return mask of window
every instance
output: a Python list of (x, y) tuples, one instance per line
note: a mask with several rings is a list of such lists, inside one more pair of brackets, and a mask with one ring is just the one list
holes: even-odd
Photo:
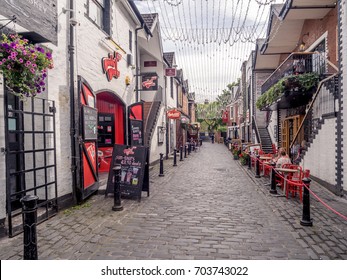
[(101, 28), (103, 29), (103, 23), (104, 5), (104, 0), (89, 0), (88, 11), (88, 15), (91, 20), (97, 25)]
[(87, 15), (90, 20), (107, 33), (110, 34), (110, 0), (88, 0), (87, 4)]
[(321, 74), (326, 73), (326, 65), (325, 61), (326, 55), (326, 51), (325, 40), (324, 40), (316, 46), (312, 51), (314, 52), (318, 52), (320, 54), (314, 54), (312, 55), (312, 59), (313, 71), (318, 73)]
[(131, 53), (132, 51), (132, 32), (133, 31), (129, 30), (129, 49)]

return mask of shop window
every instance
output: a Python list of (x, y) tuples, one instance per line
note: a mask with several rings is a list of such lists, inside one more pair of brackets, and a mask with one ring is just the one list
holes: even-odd
[(110, 0), (88, 0), (87, 5), (87, 15), (90, 20), (101, 29), (105, 31), (106, 33), (110, 34)]

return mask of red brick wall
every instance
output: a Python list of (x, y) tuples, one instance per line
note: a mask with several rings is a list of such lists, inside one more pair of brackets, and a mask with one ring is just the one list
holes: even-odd
[[(337, 43), (336, 39), (337, 33), (338, 15), (338, 11), (337, 7), (329, 12), (324, 18), (319, 20), (315, 19), (305, 20), (302, 30), (300, 38), (305, 34), (309, 32), (309, 37), (305, 36), (304, 39), (306, 46), (309, 47), (327, 31), (328, 32), (327, 39), (327, 43), (328, 59), (337, 66), (337, 47), (336, 43)], [(297, 48), (293, 51), (298, 51), (298, 46)]]

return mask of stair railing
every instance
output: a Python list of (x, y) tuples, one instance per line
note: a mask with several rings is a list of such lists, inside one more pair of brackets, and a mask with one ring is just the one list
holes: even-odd
[(150, 108), (149, 113), (146, 120), (145, 129), (145, 138), (148, 143), (146, 144), (150, 145), (150, 139), (152, 138), (152, 134), (151, 131), (154, 127), (157, 121), (157, 113), (159, 109), (160, 111), (160, 105), (161, 107), (163, 96), (162, 89), (160, 86), (154, 98)]
[[(306, 131), (304, 131), (304, 138), (307, 138), (312, 133), (319, 123), (319, 120), (328, 115), (335, 114), (336, 110), (335, 105), (335, 100), (338, 96), (334, 94), (336, 86), (335, 88), (336, 79), (339, 75), (339, 73), (335, 73), (320, 81), (318, 85), (317, 89), (309, 105), (306, 110), (306, 113), (299, 127), (290, 144), (290, 150), (293, 146), (302, 132), (306, 127)], [(329, 89), (329, 83), (333, 83), (333, 94)], [(325, 85), (325, 87), (322, 86)]]
[(260, 135), (256, 121), (255, 117), (253, 114), (252, 118), (254, 126), (254, 127), (256, 134), (257, 140), (260, 144), (262, 147), (262, 143)]

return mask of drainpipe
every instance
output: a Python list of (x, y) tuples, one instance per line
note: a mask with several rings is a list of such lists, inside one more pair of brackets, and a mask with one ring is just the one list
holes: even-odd
[(70, 0), (70, 16), (69, 20), (70, 28), (69, 46), (68, 47), (69, 51), (70, 71), (70, 78), (69, 76), (70, 84), (70, 126), (71, 148), (71, 161), (72, 183), (72, 189), (73, 199), (77, 202), (76, 192), (75, 190), (77, 181), (77, 177), (76, 170), (77, 172), (76, 159), (76, 146), (75, 135), (76, 131), (75, 124), (75, 75), (74, 77), (75, 71), (75, 44), (74, 40), (75, 32), (75, 25), (71, 19), (75, 19), (75, 0)]
[(139, 102), (139, 79), (138, 81), (139, 75), (139, 65), (138, 50), (138, 31), (144, 29), (144, 23), (141, 23), (141, 26), (135, 29), (135, 47), (136, 55), (135, 59), (136, 69), (136, 75), (135, 73), (136, 79), (136, 83), (135, 87), (136, 95), (136, 102)]

